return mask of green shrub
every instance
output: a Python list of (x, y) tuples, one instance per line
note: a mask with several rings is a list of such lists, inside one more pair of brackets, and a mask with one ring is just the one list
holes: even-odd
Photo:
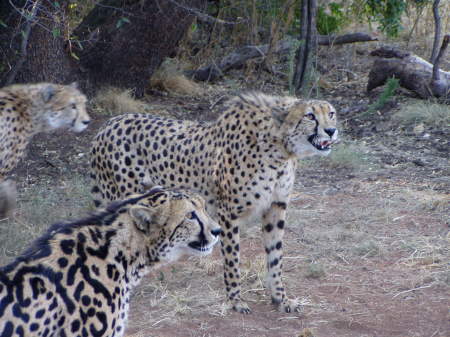
[(388, 79), (383, 91), (376, 101), (370, 105), (369, 105), (368, 109), (365, 113), (373, 112), (377, 110), (382, 108), (394, 95), (396, 90), (399, 88), (399, 80), (393, 77)]
[(328, 3), (329, 13), (328, 15), (327, 11), (325, 6), (319, 6), (317, 13), (317, 18), (316, 25), (318, 33), (322, 35), (327, 35), (335, 33), (342, 29), (344, 25), (348, 22), (347, 17), (343, 9), (343, 5), (334, 2)]

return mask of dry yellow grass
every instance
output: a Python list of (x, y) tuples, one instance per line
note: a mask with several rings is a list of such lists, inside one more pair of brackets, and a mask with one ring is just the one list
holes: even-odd
[(131, 89), (123, 89), (112, 87), (106, 87), (99, 90), (93, 101), (95, 108), (99, 111), (109, 115), (117, 115), (125, 113), (145, 112), (145, 103), (141, 101), (134, 98)]
[(198, 96), (203, 94), (204, 92), (203, 88), (195, 82), (185, 77), (181, 72), (181, 71), (173, 61), (168, 60), (163, 62), (157, 71), (153, 75), (150, 80), (150, 87), (159, 90), (165, 91), (171, 94), (187, 96)]

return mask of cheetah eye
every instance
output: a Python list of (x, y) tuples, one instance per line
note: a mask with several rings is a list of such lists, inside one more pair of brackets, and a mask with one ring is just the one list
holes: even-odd
[(193, 220), (197, 217), (196, 216), (194, 211), (191, 212), (186, 215), (187, 220), (188, 219)]
[(329, 116), (331, 120), (335, 115), (335, 111), (329, 111)]
[(306, 116), (309, 120), (313, 120), (314, 122), (315, 118), (315, 117), (313, 113), (312, 112), (308, 112), (307, 114), (306, 112)]
[(74, 102), (71, 106), (72, 109), (76, 109), (77, 107), (75, 103)]

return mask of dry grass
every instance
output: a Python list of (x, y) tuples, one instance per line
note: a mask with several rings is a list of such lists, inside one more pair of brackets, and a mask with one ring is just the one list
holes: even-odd
[(158, 69), (152, 76), (150, 80), (150, 87), (158, 90), (162, 90), (172, 94), (186, 96), (201, 96), (204, 92), (203, 88), (195, 82), (187, 78), (183, 75), (179, 65), (174, 61), (170, 59), (166, 59), (161, 65)]
[(406, 105), (403, 105), (399, 111), (393, 115), (393, 120), (399, 124), (408, 126), (422, 123), (428, 126), (444, 128), (450, 126), (450, 105), (439, 104), (431, 101), (418, 100)]
[(319, 279), (325, 276), (325, 270), (324, 266), (318, 263), (313, 263), (309, 264), (306, 270), (304, 275), (306, 278)]
[(93, 100), (94, 108), (98, 111), (105, 114), (112, 115), (118, 115), (126, 113), (140, 113), (145, 112), (145, 103), (134, 98), (133, 95), (132, 90), (128, 89), (126, 90), (113, 87), (106, 87), (99, 90), (97, 94)]
[(325, 157), (318, 157), (316, 156), (312, 158), (303, 159), (299, 161), (299, 166), (309, 166), (313, 165), (333, 169), (344, 169), (352, 171), (356, 171), (364, 169), (372, 169), (374, 166), (370, 159), (370, 152), (360, 143), (342, 143), (333, 147), (331, 153)]
[(21, 189), (18, 202), (18, 208), (15, 212), (14, 216), (8, 220), (0, 221), (0, 265), (3, 265), (22, 252), (29, 243), (36, 238), (52, 224), (61, 221), (65, 221), (82, 217), (92, 208), (92, 200), (90, 196), (90, 184), (85, 177), (76, 176), (64, 181), (57, 187), (45, 183)]

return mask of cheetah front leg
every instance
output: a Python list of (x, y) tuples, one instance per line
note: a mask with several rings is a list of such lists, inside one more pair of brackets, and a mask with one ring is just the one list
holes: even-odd
[(232, 224), (232, 221), (224, 215), (219, 213), (219, 223), (222, 229), (221, 238), (221, 250), (224, 260), (224, 281), (228, 300), (231, 304), (234, 310), (241, 313), (248, 314), (250, 313), (250, 309), (246, 302), (241, 299), (240, 255), (240, 248), (239, 243), (240, 235), (238, 226)]
[(269, 210), (263, 215), (263, 232), (267, 266), (266, 285), (270, 292), (271, 293), (272, 303), (278, 305), (279, 310), (283, 312), (292, 312), (301, 310), (301, 306), (297, 300), (289, 299), (286, 295), (282, 282), (282, 248), (287, 204), (284, 202), (273, 202)]

